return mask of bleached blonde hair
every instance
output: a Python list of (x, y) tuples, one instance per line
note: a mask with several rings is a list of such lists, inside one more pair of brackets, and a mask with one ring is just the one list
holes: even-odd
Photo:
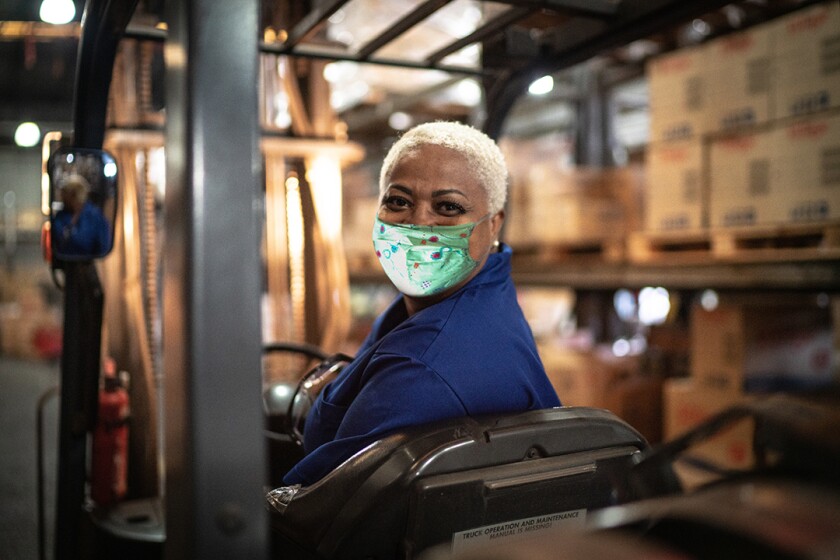
[(62, 181), (60, 186), (62, 191), (72, 198), (79, 204), (83, 204), (87, 199), (90, 188), (88, 181), (83, 176), (76, 174), (72, 174)]
[(495, 142), (487, 135), (475, 128), (458, 122), (438, 121), (418, 125), (404, 133), (392, 146), (383, 161), (379, 181), (380, 200), (388, 187), (388, 178), (396, 165), (404, 156), (425, 145), (436, 145), (451, 149), (464, 156), (487, 193), (489, 212), (496, 213), (504, 207), (507, 196), (508, 172), (503, 154)]

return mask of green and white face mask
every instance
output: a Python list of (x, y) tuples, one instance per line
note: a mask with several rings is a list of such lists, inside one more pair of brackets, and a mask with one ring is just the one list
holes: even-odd
[(398, 290), (405, 295), (413, 297), (431, 296), (440, 293), (464, 280), (479, 264), (470, 256), (469, 245), (470, 237), (475, 227), (490, 216), (489, 214), (474, 222), (450, 226), (427, 226), (407, 224), (389, 224), (376, 217), (373, 233), (373, 245), (380, 262), (386, 274)]

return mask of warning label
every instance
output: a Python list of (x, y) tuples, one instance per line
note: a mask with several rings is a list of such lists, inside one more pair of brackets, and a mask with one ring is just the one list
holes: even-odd
[(539, 533), (562, 527), (581, 527), (585, 524), (586, 514), (586, 509), (579, 509), (565, 512), (550, 514), (475, 528), (453, 534), (452, 541), (452, 552), (456, 553), (480, 545), (484, 545), (491, 542), (506, 542), (513, 539), (531, 537)]

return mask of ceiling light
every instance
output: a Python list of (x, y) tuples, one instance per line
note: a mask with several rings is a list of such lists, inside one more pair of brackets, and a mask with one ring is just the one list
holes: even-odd
[(341, 82), (346, 82), (356, 77), (359, 73), (359, 64), (355, 62), (347, 61), (330, 62), (324, 66), (323, 73), (324, 78), (329, 82), (333, 84)]
[(554, 81), (552, 76), (546, 75), (531, 83), (528, 89), (529, 93), (533, 95), (543, 95), (552, 91), (554, 87)]
[(76, 14), (75, 3), (71, 0), (43, 0), (40, 8), (39, 15), (42, 21), (52, 24), (66, 24), (73, 20)]
[(456, 91), (458, 96), (463, 103), (468, 106), (475, 106), (480, 103), (482, 96), (482, 91), (481, 87), (475, 79), (465, 79), (458, 83), (456, 87)]
[(395, 130), (406, 130), (412, 125), (413, 121), (412, 117), (404, 112), (398, 111), (391, 114), (388, 119), (388, 123), (391, 128)]
[(21, 147), (31, 147), (37, 145), (40, 139), (41, 134), (38, 125), (32, 122), (22, 122), (17, 128), (14, 136), (16, 144)]

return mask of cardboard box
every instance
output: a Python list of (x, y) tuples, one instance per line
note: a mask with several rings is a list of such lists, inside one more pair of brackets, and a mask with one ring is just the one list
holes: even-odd
[(660, 143), (649, 146), (646, 156), (645, 166), (646, 184), (644, 215), (645, 230), (652, 231), (694, 230), (706, 226), (703, 162), (703, 143), (698, 139), (675, 142)]
[(758, 26), (751, 29), (714, 40), (707, 47), (707, 75), (710, 102), (708, 110), (710, 125), (714, 130), (726, 130), (763, 123), (769, 121), (771, 114), (771, 100), (770, 89), (772, 73), (772, 29), (768, 26)]
[(599, 240), (612, 237), (620, 237), (624, 231), (624, 211), (620, 202), (612, 198), (575, 194), (559, 194), (553, 197), (540, 197), (531, 205), (528, 220), (531, 225), (531, 240), (541, 244), (546, 244), (594, 240)]
[(610, 404), (610, 394), (622, 381), (638, 374), (638, 359), (609, 357), (606, 353), (594, 350), (579, 350), (552, 344), (540, 344), (539, 352), (547, 374), (561, 401), (566, 406), (585, 406), (599, 408), (607, 408)]
[(605, 396), (605, 408), (611, 411), (641, 433), (651, 445), (662, 441), (662, 378), (654, 375), (643, 375), (638, 373), (621, 379), (616, 384)]
[(778, 205), (782, 195), (775, 179), (778, 167), (775, 161), (778, 152), (777, 137), (773, 129), (720, 138), (712, 142), (709, 149), (709, 222), (712, 228), (785, 222), (786, 212)]
[(584, 168), (563, 169), (555, 165), (537, 165), (533, 167), (526, 182), (518, 184), (511, 195), (505, 237), (514, 248), (525, 246), (533, 247), (542, 244), (570, 243), (621, 237), (626, 231), (628, 217), (623, 198), (619, 197), (613, 190), (614, 183), (606, 184), (607, 177), (614, 179), (615, 175), (608, 175), (600, 169)]
[(838, 364), (835, 363), (831, 317), (829, 308), (782, 306), (777, 307), (736, 305), (722, 305), (708, 312), (698, 305), (693, 308), (691, 318), (691, 376), (706, 386), (734, 393), (806, 389), (828, 385), (836, 381)]
[(783, 121), (772, 127), (765, 127), (753, 132), (719, 138), (711, 142), (709, 162), (709, 214), (711, 227), (723, 227), (753, 225), (773, 225), (834, 220), (840, 217), (840, 112), (835, 111), (793, 120)]
[[(733, 406), (747, 402), (751, 397), (736, 393), (705, 386), (696, 380), (688, 378), (666, 380), (663, 387), (663, 404), (664, 416), (663, 434), (665, 442), (671, 440), (698, 426), (719, 413)], [(754, 422), (750, 419), (733, 424), (730, 429), (723, 431), (699, 445), (689, 448), (687, 454), (729, 469), (747, 469), (755, 465), (755, 459), (752, 449)]]
[(773, 133), (773, 205), (779, 215), (777, 219), (787, 222), (808, 222), (840, 219), (840, 112), (835, 111), (797, 120), (777, 128)]
[(775, 71), (773, 75), (774, 117), (781, 118), (822, 111), (840, 105), (840, 4), (834, 0), (792, 13), (770, 24), (773, 35)]
[(624, 219), (624, 232), (628, 233), (641, 230), (643, 226), (644, 191), (646, 179), (644, 166), (639, 163), (626, 166), (606, 169), (602, 170), (604, 188), (616, 200), (622, 205)]
[(709, 64), (706, 46), (698, 46), (678, 50), (652, 59), (648, 62), (647, 70), (650, 104), (651, 133), (649, 138), (653, 142), (671, 141), (701, 136), (709, 129), (707, 68)]

